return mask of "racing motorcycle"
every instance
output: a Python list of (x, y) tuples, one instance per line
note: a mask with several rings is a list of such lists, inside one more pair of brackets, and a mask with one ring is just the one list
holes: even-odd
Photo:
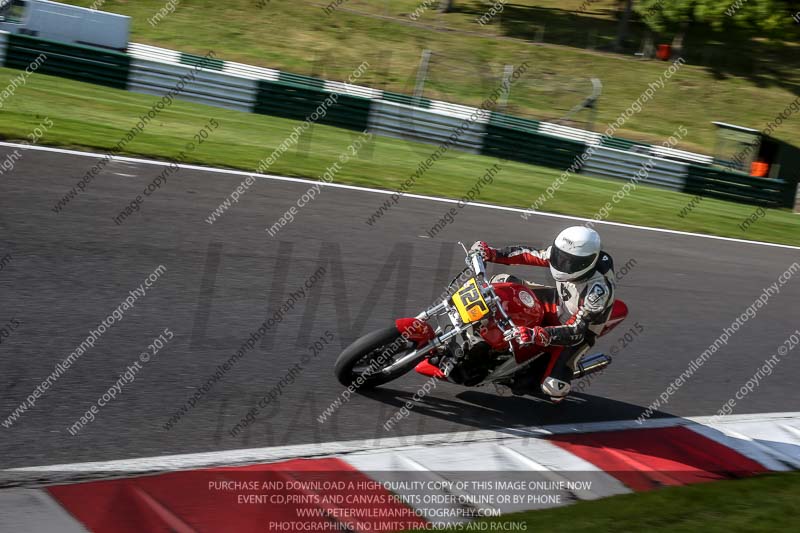
[[(413, 318), (398, 318), (393, 326), (371, 332), (357, 339), (340, 354), (335, 364), (335, 374), (343, 385), (357, 389), (369, 389), (391, 381), (414, 369), (421, 374), (470, 387), (493, 384), (509, 387), (518, 395), (521, 385), (528, 387), (521, 394), (541, 395), (538, 385), (544, 377), (553, 349), (520, 342), (510, 334), (518, 326), (532, 327), (542, 325), (545, 310), (534, 292), (524, 285), (511, 280), (493, 283), (487, 279), (485, 262), (479, 253), (469, 251), (460, 243), (466, 254), (466, 268), (450, 282), (442, 295), (442, 300)], [(582, 356), (575, 365), (573, 380), (600, 371), (612, 363), (611, 357), (602, 353)], [(606, 334), (622, 322), (628, 314), (627, 306), (617, 299), (601, 335)]]

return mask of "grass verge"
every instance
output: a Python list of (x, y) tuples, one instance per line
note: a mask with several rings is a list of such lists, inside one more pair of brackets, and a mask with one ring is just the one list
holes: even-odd
[[(124, 136), (159, 98), (137, 94), (35, 73), (0, 110), (0, 136), (9, 139), (23, 139), (47, 117), (54, 123), (38, 143), (59, 146), (108, 150)], [(252, 170), (284, 140), (298, 123), (291, 120), (226, 110), (190, 103), (175, 101), (126, 146), (125, 153), (165, 159), (175, 158), (212, 117), (221, 124), (187, 161), (207, 165)], [(691, 200), (690, 195), (641, 186), (613, 207), (607, 220), (732, 237), (800, 245), (800, 217), (785, 210), (770, 210), (744, 233), (738, 226), (755, 211), (755, 207), (706, 198), (683, 219), (677, 215)], [(336, 176), (338, 182), (391, 189), (399, 187), (434, 150), (435, 146), (376, 137), (375, 142), (344, 166)], [(284, 154), (268, 171), (283, 175), (319, 178), (358, 134), (335, 128), (315, 125), (296, 146)], [(450, 151), (416, 182), (410, 192), (461, 198), (497, 160), (486, 157)], [(494, 183), (481, 194), (478, 201), (526, 208), (560, 175), (558, 170), (499, 160), (502, 169), (495, 177)], [(547, 211), (592, 218), (625, 182), (576, 175), (572, 177), (542, 209)], [(19, 71), (0, 68), (0, 86), (6, 86)], [(431, 225), (437, 220), (444, 208), (431, 203)], [(53, 191), (53, 203), (68, 191)], [(373, 213), (353, 213), (354, 217), (366, 219)], [(519, 223), (536, 224), (534, 218)], [(379, 232), (380, 220), (375, 227)]]
[[(621, 495), (593, 501), (583, 501), (565, 507), (511, 514), (485, 521), (498, 524), (494, 528), (480, 529), (476, 527), (473, 531), (546, 531), (550, 533), (643, 532), (695, 533), (699, 531), (710, 533), (796, 531), (800, 510), (797, 499), (800, 488), (800, 472), (767, 475), (742, 480), (714, 482), (682, 487), (673, 487), (645, 493)], [(518, 528), (505, 529), (501, 524), (519, 524)], [(466, 527), (458, 531), (470, 531)]]

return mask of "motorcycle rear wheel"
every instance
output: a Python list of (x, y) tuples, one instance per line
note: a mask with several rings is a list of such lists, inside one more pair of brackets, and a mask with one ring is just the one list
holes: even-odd
[[(379, 372), (380, 368), (387, 366), (393, 362), (398, 357), (416, 349), (416, 345), (401, 336), (396, 327), (392, 326), (366, 334), (355, 341), (342, 352), (337, 359), (334, 370), (336, 377), (342, 385), (347, 386), (356, 385), (358, 389), (369, 389), (391, 381), (403, 375), (417, 365), (415, 361), (396, 369), (389, 373)], [(371, 366), (378, 360), (378, 364)]]

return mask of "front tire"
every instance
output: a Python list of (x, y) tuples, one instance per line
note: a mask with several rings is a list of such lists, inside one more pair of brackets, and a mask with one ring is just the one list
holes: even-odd
[(334, 371), (337, 378), (341, 384), (347, 387), (355, 384), (360, 389), (369, 389), (391, 381), (403, 375), (417, 365), (413, 362), (388, 373), (379, 372), (381, 368), (389, 365), (399, 356), (404, 355), (417, 348), (415, 344), (402, 337), (395, 326), (371, 332), (359, 338), (346, 348), (337, 358)]

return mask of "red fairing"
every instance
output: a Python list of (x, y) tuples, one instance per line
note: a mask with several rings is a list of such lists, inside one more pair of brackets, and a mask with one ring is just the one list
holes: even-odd
[[(414, 318), (403, 318), (396, 320), (396, 327), (398, 331), (412, 341), (416, 342), (418, 347), (423, 346), (435, 337), (435, 331), (424, 321)], [(437, 367), (429, 363), (426, 358), (415, 367), (416, 371), (424, 375), (441, 379), (446, 380), (443, 372)]]
[(448, 380), (442, 371), (442, 370), (437, 367), (433, 365), (426, 358), (415, 367), (415, 371), (423, 375), (437, 378), (441, 380)]
[(416, 318), (402, 318), (396, 320), (395, 324), (399, 333), (412, 341), (416, 342), (418, 346), (422, 346), (434, 338), (435, 334), (431, 326), (424, 321)]
[(622, 300), (615, 300), (612, 309), (612, 311), (606, 324), (600, 335), (605, 335), (622, 322), (628, 315), (628, 307)]
[[(542, 325), (544, 314), (543, 306), (533, 292), (523, 285), (511, 283), (494, 283), (493, 287), (507, 313), (516, 326), (532, 327)], [(481, 335), (494, 350), (507, 350), (507, 343), (503, 338), (503, 334), (494, 321), (491, 321), (488, 328), (481, 330)], [(536, 348), (537, 353), (540, 348)]]

